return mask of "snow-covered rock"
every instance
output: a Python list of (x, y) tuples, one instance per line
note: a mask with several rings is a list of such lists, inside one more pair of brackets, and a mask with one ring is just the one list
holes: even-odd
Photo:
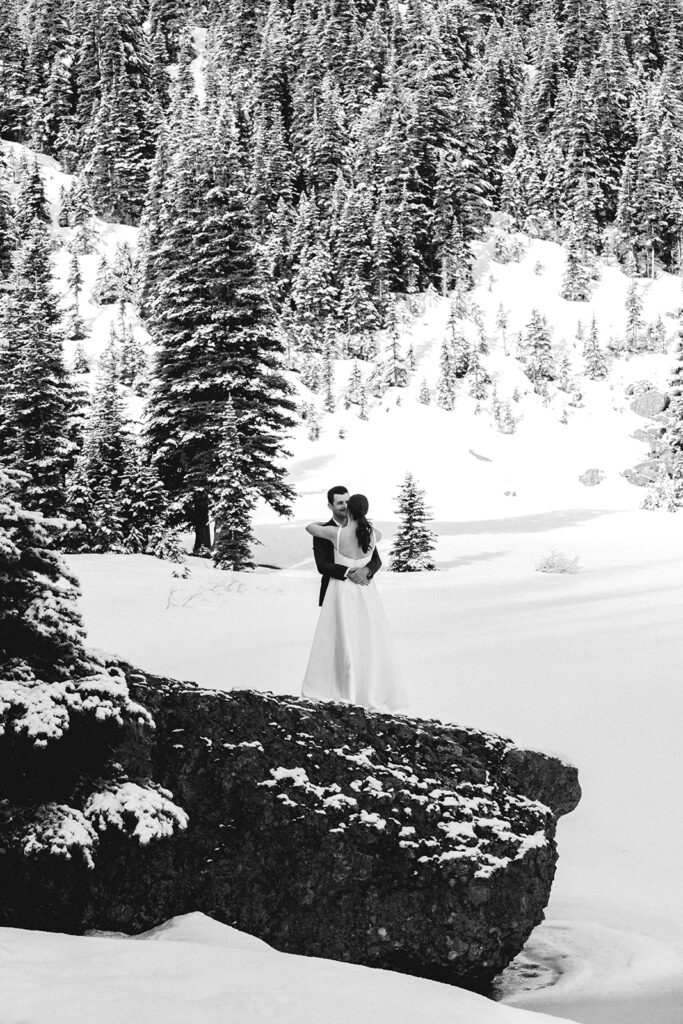
[(136, 932), (190, 909), (199, 910), (285, 950), (396, 970), (481, 990), (516, 955), (541, 918), (549, 897), (557, 856), (554, 837), (557, 818), (577, 805), (580, 793), (575, 769), (556, 759), (520, 749), (499, 736), (432, 721), (372, 714), (356, 706), (320, 704), (250, 691), (217, 692), (129, 672), (131, 692), (150, 707), (157, 725), (154, 735), (131, 734), (125, 760), (156, 775), (190, 816), (186, 834), (146, 847), (126, 846), (114, 830), (102, 837), (96, 869), (85, 876), (82, 927)]

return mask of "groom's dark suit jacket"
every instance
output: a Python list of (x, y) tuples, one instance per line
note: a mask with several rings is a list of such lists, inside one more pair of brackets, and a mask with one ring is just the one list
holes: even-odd
[[(345, 579), (347, 567), (334, 563), (334, 544), (330, 541), (320, 538), (314, 537), (313, 542), (314, 557), (318, 571), (322, 576), (319, 599), (319, 605), (322, 606), (326, 591), (331, 577), (341, 580)], [(375, 546), (368, 568), (372, 576), (378, 571), (382, 564), (377, 548)], [(337, 525), (333, 518), (323, 525), (328, 526)]]

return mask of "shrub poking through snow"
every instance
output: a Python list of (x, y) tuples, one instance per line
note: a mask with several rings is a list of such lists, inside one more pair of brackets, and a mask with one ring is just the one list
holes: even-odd
[(552, 548), (549, 553), (540, 560), (536, 566), (536, 571), (548, 573), (577, 573), (580, 569), (579, 561), (578, 557), (571, 557), (562, 552)]
[[(22, 485), (22, 474), (0, 468), (0, 800), (4, 812), (0, 821), (0, 849), (8, 845), (22, 855), (49, 854), (70, 859), (77, 848), (88, 866), (92, 866), (97, 836), (88, 818), (99, 797), (112, 803), (112, 778), (121, 779), (122, 768), (111, 763), (111, 753), (128, 729), (149, 729), (155, 726), (147, 709), (132, 700), (121, 668), (106, 665), (86, 650), (84, 630), (76, 607), (77, 585), (51, 546), (57, 524), (21, 507), (17, 497)], [(171, 803), (171, 795), (141, 780), (135, 784), (125, 780), (129, 788), (134, 786), (142, 824), (130, 831), (143, 843), (154, 835), (167, 835), (171, 826), (185, 827), (185, 814)], [(155, 827), (150, 821), (156, 813), (159, 819)]]

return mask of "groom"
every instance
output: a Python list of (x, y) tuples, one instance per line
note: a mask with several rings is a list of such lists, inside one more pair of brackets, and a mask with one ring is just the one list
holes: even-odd
[[(319, 538), (314, 538), (313, 543), (314, 556), (317, 568), (322, 577), (320, 590), (319, 605), (322, 606), (326, 591), (331, 577), (341, 580), (349, 580), (357, 585), (368, 585), (374, 574), (378, 571), (382, 564), (376, 546), (373, 552), (370, 562), (364, 567), (353, 569), (334, 563), (334, 546), (332, 542)], [(327, 493), (328, 508), (332, 511), (332, 519), (321, 525), (330, 526), (344, 526), (348, 523), (347, 506), (349, 495), (348, 489), (342, 486), (334, 486)]]

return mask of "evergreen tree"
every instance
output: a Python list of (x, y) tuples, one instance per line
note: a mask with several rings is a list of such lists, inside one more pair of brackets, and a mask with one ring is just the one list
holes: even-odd
[(210, 480), (217, 468), (217, 453), (221, 430), (219, 414), (230, 394), (235, 407), (241, 446), (248, 460), (250, 487), (278, 511), (287, 512), (292, 495), (279, 460), (283, 452), (283, 433), (291, 427), (293, 406), (280, 366), (282, 348), (274, 316), (266, 298), (266, 287), (248, 213), (243, 168), (232, 110), (224, 109), (216, 122), (196, 120), (192, 134), (174, 156), (163, 192), (148, 326), (156, 345), (146, 433), (163, 483), (195, 532), (197, 549), (208, 545)]
[(74, 304), (76, 309), (78, 309), (79, 303), (79, 298), (83, 283), (83, 278), (81, 273), (78, 255), (73, 253), (70, 261), (67, 278), (67, 286), (74, 296)]
[(14, 220), (12, 203), (8, 194), (3, 187), (2, 179), (3, 165), (2, 157), (0, 154), (0, 280), (8, 276), (11, 270), (12, 256), (15, 246), (16, 231)]
[(117, 285), (112, 273), (111, 267), (104, 254), (100, 259), (97, 270), (95, 285), (92, 293), (95, 300), (99, 305), (112, 304), (118, 300)]
[(333, 413), (336, 405), (334, 393), (334, 366), (331, 347), (329, 342), (324, 351), (323, 372), (323, 379), (322, 383), (324, 398), (324, 407), (326, 412)]
[(35, 159), (29, 165), (23, 156), (19, 166), (19, 182), (14, 202), (15, 220), (15, 229), (19, 238), (24, 239), (32, 228), (34, 220), (47, 225), (50, 221), (49, 211), (42, 178)]
[[(187, 825), (186, 815), (144, 777), (133, 783), (113, 761), (127, 726), (150, 728), (154, 723), (146, 710), (131, 700), (122, 670), (108, 669), (85, 649), (83, 627), (76, 609), (77, 585), (53, 550), (55, 540), (41, 516), (22, 508), (17, 495), (23, 487), (20, 476), (0, 468), (0, 673), (3, 699), (0, 705), (0, 761), (3, 771), (4, 813), (0, 822), (0, 844), (18, 855), (80, 857), (91, 868), (100, 832), (123, 824), (125, 834), (166, 835)], [(153, 812), (140, 810), (140, 797), (153, 797)], [(114, 810), (110, 816), (101, 810), (101, 795)], [(118, 813), (125, 803), (126, 815)]]
[(418, 401), (422, 404), (429, 405), (431, 401), (431, 392), (429, 388), (425, 379), (423, 379), (420, 389), (418, 397)]
[(435, 569), (432, 557), (436, 539), (435, 535), (426, 525), (430, 520), (429, 511), (425, 505), (425, 492), (419, 488), (412, 474), (407, 473), (399, 493), (397, 513), (401, 519), (390, 554), (392, 570), (396, 572), (411, 572)]
[(645, 325), (642, 319), (643, 304), (636, 281), (632, 281), (628, 289), (626, 299), (626, 342), (627, 350), (631, 352), (638, 352), (642, 346), (643, 329)]
[(408, 383), (408, 371), (405, 359), (402, 354), (399, 337), (396, 306), (395, 301), (389, 304), (387, 312), (387, 326), (386, 331), (387, 337), (385, 370), (386, 374), (386, 382), (389, 387), (406, 387)]
[(595, 317), (593, 317), (584, 350), (585, 368), (585, 372), (587, 377), (592, 380), (603, 380), (607, 376), (608, 370), (607, 362), (603, 351), (600, 346), (597, 325)]
[(555, 378), (555, 370), (551, 344), (550, 332), (546, 319), (534, 307), (526, 332), (524, 341), (525, 347), (525, 372), (534, 385), (534, 389), (540, 393), (544, 390), (548, 382)]
[(437, 383), (437, 406), (450, 412), (455, 407), (456, 387), (456, 377), (450, 341), (446, 337), (442, 343), (440, 355), (440, 371)]
[(471, 354), (470, 365), (468, 371), (470, 396), (478, 402), (484, 401), (487, 396), (487, 388), (491, 381), (490, 377), (485, 369), (482, 365), (477, 351), (473, 350)]
[(66, 421), (70, 385), (62, 354), (62, 339), (57, 298), (52, 288), (51, 269), (48, 241), (44, 229), (35, 223), (14, 259), (9, 291), (0, 322), (0, 332), (5, 348), (0, 351), (0, 447), (3, 463), (25, 471), (22, 499), (28, 507), (52, 516), (60, 513), (64, 506), (64, 482), (68, 452)]
[(73, 365), (72, 369), (74, 374), (85, 374), (90, 372), (90, 362), (86, 354), (81, 340), (79, 340), (75, 348)]
[(566, 264), (562, 282), (561, 294), (564, 299), (570, 301), (586, 301), (590, 298), (591, 292), (592, 272), (588, 256), (581, 240), (580, 232), (576, 225), (572, 223), (566, 247)]
[(503, 343), (504, 354), (508, 356), (508, 352), (506, 338), (506, 331), (509, 325), (509, 312), (504, 308), (502, 304), (499, 304), (496, 314), (496, 326), (500, 333)]
[(218, 568), (236, 570), (250, 569), (254, 567), (251, 552), (256, 541), (252, 532), (252, 519), (256, 497), (253, 488), (250, 484), (248, 460), (243, 452), (237, 426), (237, 419), (232, 400), (228, 398), (223, 419), (216, 471), (211, 478), (213, 497), (212, 505), (216, 522), (213, 561)]
[[(90, 28), (95, 35), (99, 75), (96, 71), (87, 116), (87, 128), (84, 134), (84, 146), (87, 156), (83, 171), (96, 211), (106, 219), (135, 224), (142, 210), (158, 127), (160, 112), (152, 75), (153, 59), (142, 22), (143, 11), (139, 5), (130, 6), (121, 0), (108, 0)], [(93, 58), (84, 48), (92, 42), (86, 36), (81, 41), (75, 72), (81, 85)], [(87, 103), (87, 89), (82, 89), (81, 102)]]
[(112, 332), (109, 342), (100, 359), (91, 412), (83, 448), (83, 459), (90, 486), (101, 506), (114, 504), (123, 479), (127, 471), (130, 436), (119, 384), (120, 370), (120, 354), (116, 335)]

